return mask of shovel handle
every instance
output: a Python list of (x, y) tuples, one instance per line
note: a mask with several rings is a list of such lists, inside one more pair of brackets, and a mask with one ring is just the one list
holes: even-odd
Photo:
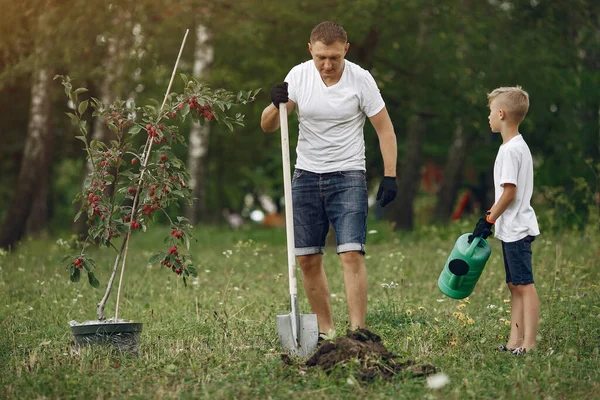
[(290, 164), (289, 141), (287, 111), (286, 103), (279, 103), (279, 109), (283, 170), (284, 194), (285, 208), (286, 228), (287, 250), (288, 262), (289, 284), (290, 295), (293, 297), (297, 295), (297, 286), (295, 268), (295, 245), (294, 232), (293, 211)]

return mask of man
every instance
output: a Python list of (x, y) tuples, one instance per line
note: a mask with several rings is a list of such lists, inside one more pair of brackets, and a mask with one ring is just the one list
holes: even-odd
[(344, 281), (351, 329), (365, 328), (367, 300), (367, 278), (364, 260), (368, 203), (366, 177), (364, 133), (363, 128), (367, 116), (378, 134), (384, 165), (384, 175), (376, 198), (383, 207), (393, 200), (397, 194), (396, 177), (397, 145), (394, 130), (377, 85), (369, 72), (344, 58), (349, 48), (346, 32), (340, 25), (327, 21), (319, 24), (312, 30), (308, 47), (313, 59), (296, 66), (289, 72), (284, 83), (274, 85), (271, 92), (272, 103), (263, 110), (260, 127), (267, 133), (279, 129), (279, 104), (285, 102), (288, 114), (297, 108), (299, 123), (297, 158), (292, 184), (295, 244), (295, 253), (303, 274), (303, 285), (313, 311), (317, 316), (320, 332), (329, 333), (334, 330), (328, 283), (321, 261), (330, 222), (336, 232), (337, 248), (344, 270)]

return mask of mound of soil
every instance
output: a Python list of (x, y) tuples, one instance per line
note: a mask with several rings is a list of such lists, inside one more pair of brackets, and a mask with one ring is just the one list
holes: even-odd
[(358, 360), (360, 379), (365, 380), (371, 380), (378, 376), (384, 378), (390, 378), (399, 373), (412, 377), (423, 377), (436, 372), (436, 368), (430, 364), (416, 365), (412, 360), (396, 361), (400, 357), (388, 351), (381, 342), (380, 336), (366, 329), (360, 329), (353, 331), (348, 331), (346, 336), (337, 338), (333, 341), (323, 341), (317, 350), (306, 362), (307, 367), (320, 367), (329, 374), (337, 366), (348, 364), (352, 360)]

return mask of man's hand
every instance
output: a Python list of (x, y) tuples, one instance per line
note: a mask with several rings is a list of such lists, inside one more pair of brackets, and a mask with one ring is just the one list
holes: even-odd
[(377, 195), (376, 200), (380, 203), (381, 207), (384, 207), (396, 198), (397, 192), (396, 177), (389, 177), (385, 176), (381, 182), (378, 191)]
[(271, 92), (271, 99), (275, 107), (278, 108), (280, 103), (287, 103), (289, 99), (288, 94), (288, 85), (287, 81), (282, 83), (276, 84), (272, 87)]
[(489, 219), (490, 211), (488, 211), (485, 217), (481, 217), (477, 223), (475, 228), (472, 234), (468, 238), (468, 243), (471, 243), (475, 237), (482, 237), (484, 240), (492, 234), (492, 228), (495, 222)]

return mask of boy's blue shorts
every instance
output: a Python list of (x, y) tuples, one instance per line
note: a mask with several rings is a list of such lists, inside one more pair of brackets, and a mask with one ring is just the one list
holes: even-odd
[(293, 173), (292, 189), (294, 220), (295, 252), (296, 256), (323, 254), (330, 222), (335, 231), (337, 242), (337, 254), (352, 251), (365, 252), (366, 230), (368, 207), (368, 195), (365, 171), (344, 171), (320, 174), (298, 169)]
[(514, 242), (506, 242), (502, 241), (502, 247), (506, 277), (506, 283), (511, 283), (514, 285), (526, 285), (534, 283), (532, 268), (532, 256), (531, 243), (535, 240), (535, 236), (527, 236), (524, 238)]

